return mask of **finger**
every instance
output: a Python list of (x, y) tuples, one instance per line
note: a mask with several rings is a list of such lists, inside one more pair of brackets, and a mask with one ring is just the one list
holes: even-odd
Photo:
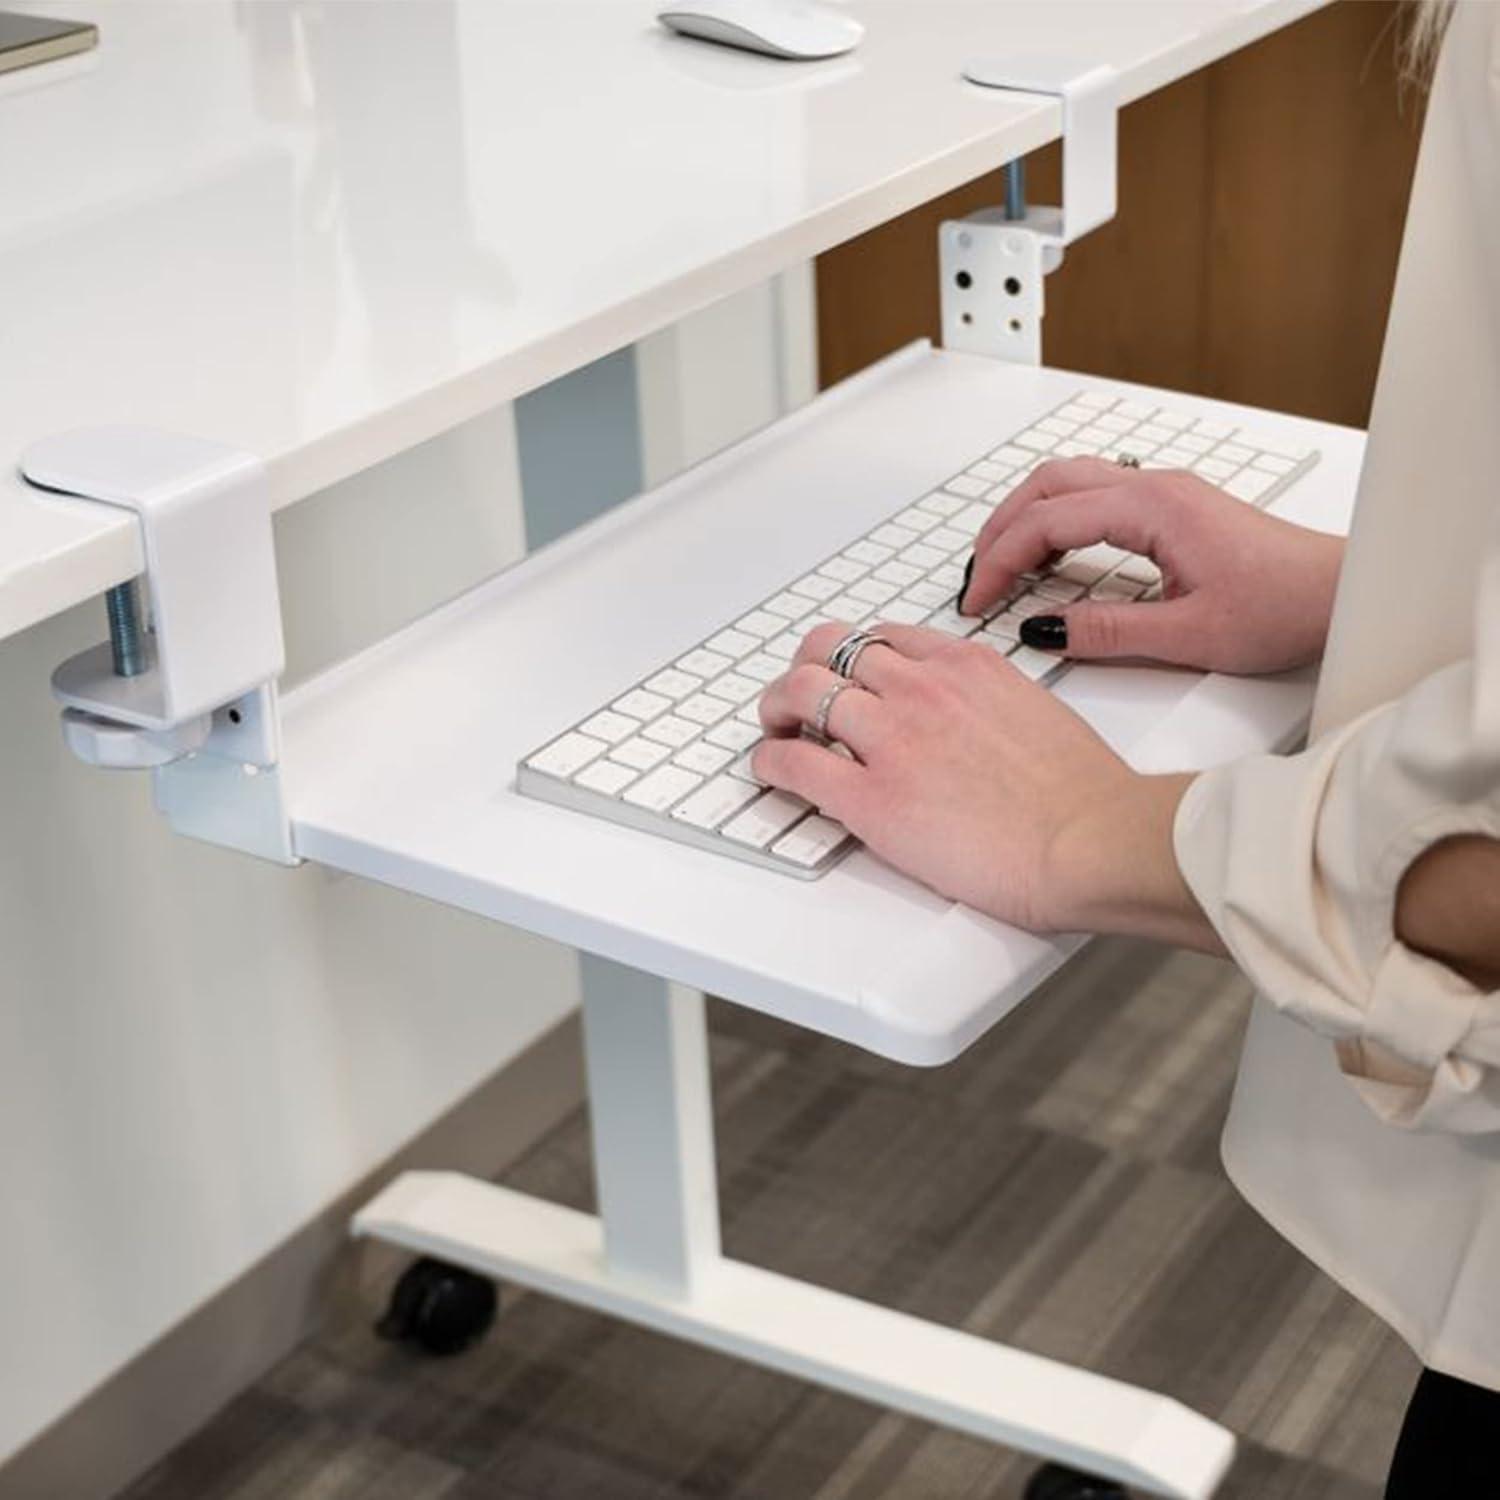
[[(760, 715), (763, 726), (772, 735), (800, 734), (803, 728), (813, 725), (826, 692), (845, 681), (820, 665), (800, 665), (768, 686), (760, 700)], [(845, 683), (846, 690), (840, 693), (828, 713), (827, 733), (862, 756), (878, 733), (880, 701), (873, 693)]]
[(1050, 460), (1039, 465), (999, 503), (976, 537), (976, 552), (986, 550), (1004, 530), (1015, 522), (1023, 511), (1037, 500), (1054, 498), (1084, 490), (1102, 489), (1125, 480), (1129, 472), (1111, 461), (1090, 456), (1062, 460)]
[[(952, 637), (920, 627), (868, 620), (857, 628), (880, 638), (888, 654), (897, 654), (909, 660), (923, 660), (952, 642)], [(807, 634), (794, 659), (794, 664), (825, 666), (834, 648), (851, 633), (851, 626), (833, 624), (820, 626)], [(876, 664), (872, 658), (882, 647), (871, 645), (860, 655), (858, 665), (860, 680), (876, 687), (876, 677), (870, 677), (867, 666), (889, 683), (894, 675), (889, 663)]]
[(757, 779), (768, 785), (799, 796), (830, 816), (847, 824), (859, 797), (865, 770), (859, 763), (806, 739), (769, 739), (761, 742), (753, 754), (752, 769)]
[(1050, 554), (1105, 541), (1133, 552), (1152, 555), (1157, 545), (1157, 528), (1161, 521), (1159, 504), (1142, 490), (1124, 485), (1037, 501), (983, 553), (978, 554), (965, 601), (968, 613), (982, 612), (1011, 591), (1019, 575), (1043, 564)]
[(1065, 632), (1065, 644), (1060, 643), (1063, 654), (1072, 659), (1095, 660), (1126, 657), (1137, 657), (1185, 665), (1203, 656), (1202, 612), (1192, 595), (1165, 602), (1107, 603), (1083, 602), (1066, 607), (1060, 614)]

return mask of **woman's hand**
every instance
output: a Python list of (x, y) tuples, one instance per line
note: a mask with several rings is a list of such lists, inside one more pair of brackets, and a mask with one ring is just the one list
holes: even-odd
[(755, 753), (754, 768), (760, 779), (803, 797), (843, 823), (875, 852), (952, 899), (1032, 930), (1136, 931), (1208, 948), (1217, 942), (1178, 872), (1170, 836), (1175, 808), (1189, 777), (1145, 777), (1131, 770), (1071, 709), (1010, 666), (995, 648), (912, 627), (872, 626), (887, 643), (868, 646), (857, 661), (857, 685), (838, 694), (829, 714), (829, 732), (854, 758), (801, 736), (827, 690), (840, 680), (823, 663), (848, 628), (834, 623), (809, 633), (790, 672), (768, 687), (760, 703), (768, 736)]
[(1323, 653), (1343, 551), (1342, 541), (1257, 511), (1186, 471), (1129, 469), (1099, 458), (1079, 458), (1043, 463), (1000, 504), (977, 538), (973, 570), (961, 609), (977, 615), (1005, 596), (1019, 574), (1041, 566), (1050, 555), (1103, 541), (1153, 559), (1163, 572), (1163, 600), (1144, 603), (1080, 602), (1058, 608), (1066, 643), (1062, 645), (1056, 624), (1034, 626), (1022, 637), (1037, 645), (1053, 644), (1073, 658), (1141, 657), (1205, 669), (1245, 674), (1276, 672), (1314, 661)]

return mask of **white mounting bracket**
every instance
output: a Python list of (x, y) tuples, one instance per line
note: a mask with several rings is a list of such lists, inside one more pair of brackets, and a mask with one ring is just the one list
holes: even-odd
[(1117, 154), (1118, 77), (1112, 68), (1057, 55), (1035, 55), (973, 62), (964, 69), (966, 79), (983, 87), (1054, 95), (1061, 99), (1063, 118), (1063, 204), (1060, 208), (1036, 207), (1023, 215), (988, 209), (961, 221), (948, 221), (939, 226), (943, 340), (945, 347), (1019, 363), (1040, 364), (1045, 275), (1061, 265), (1065, 246), (1114, 217), (1117, 200)]
[(63, 705), (64, 738), (80, 759), (103, 768), (154, 769), (158, 804), (180, 832), (295, 864), (279, 783), (279, 727), (274, 686), (285, 662), (266, 477), (262, 463), (249, 454), (204, 440), (150, 429), (118, 426), (74, 430), (36, 442), (20, 457), (21, 474), (40, 488), (130, 509), (140, 521), (152, 626), (139, 637), (140, 670), (129, 676), (117, 674), (108, 642), (66, 660), (52, 675), (53, 694)]

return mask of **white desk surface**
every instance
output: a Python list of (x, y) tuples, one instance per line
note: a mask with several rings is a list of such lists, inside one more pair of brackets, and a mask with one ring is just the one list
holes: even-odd
[[(916, 348), (831, 391), (803, 411), (536, 554), (434, 614), (285, 697), (283, 774), (301, 855), (699, 987), (910, 1063), (943, 1063), (1000, 1018), (1078, 945), (1029, 935), (941, 900), (861, 850), (811, 884), (522, 797), (512, 789), (517, 760), (865, 530), (1087, 385), (1153, 398), (1139, 387)], [(1301, 730), (1311, 695), (1307, 681), (1232, 679), (1132, 666), (1074, 668), (1059, 690), (1142, 767), (1191, 769), (1286, 743)], [(1322, 461), (1275, 506), (1280, 514), (1338, 531), (1347, 523), (1364, 446), (1363, 433), (1175, 395), (1169, 404), (1322, 450)]]
[(792, 65), (673, 38), (652, 22), (653, 0), (344, 0), (311, 7), (278, 0), (31, 0), (26, 9), (99, 21), (98, 52), (0, 78), (0, 639), (141, 570), (135, 522), (101, 507), (35, 497), (14, 474), (15, 458), (32, 439), (80, 424), (139, 421), (246, 447), (271, 464), (274, 504), (282, 506), (858, 233), (1060, 135), (1056, 102), (979, 89), (958, 77), (965, 59), (1049, 48), (1117, 67), (1126, 101), (1162, 86), (1315, 9), (1323, 0), (860, 0), (849, 8), (869, 25), (864, 46), (844, 59)]

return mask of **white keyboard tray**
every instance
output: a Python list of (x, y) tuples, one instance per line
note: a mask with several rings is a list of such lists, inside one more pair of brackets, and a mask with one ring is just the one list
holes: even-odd
[[(403, 631), (289, 694), (284, 701), (285, 770), (299, 855), (706, 990), (913, 1065), (948, 1061), (1015, 1005), (1084, 940), (1033, 937), (940, 899), (860, 850), (816, 883), (798, 880), (517, 796), (512, 786), (517, 759), (641, 676), (1085, 386), (1166, 399), (1141, 387), (944, 353), (919, 344), (828, 393), (803, 410), (539, 553)], [(1076, 667), (1059, 688), (1139, 765), (1192, 769), (1293, 741), (1306, 720), (1307, 679), (1239, 680), (1137, 667)], [(1346, 527), (1363, 449), (1362, 433), (1173, 394), (1172, 405), (1320, 448), (1323, 459), (1274, 509), (1330, 531)]]

